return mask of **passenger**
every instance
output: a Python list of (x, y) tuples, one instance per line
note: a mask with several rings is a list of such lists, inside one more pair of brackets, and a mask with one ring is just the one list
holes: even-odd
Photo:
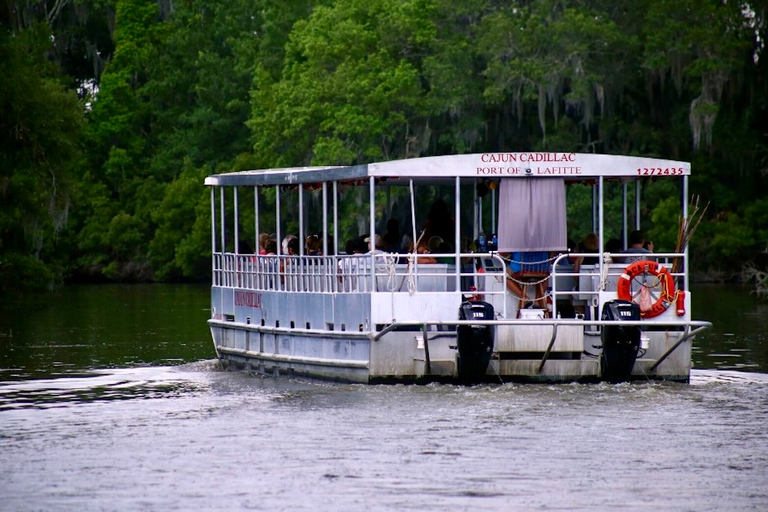
[[(411, 237), (407, 234), (404, 234), (401, 239), (400, 244), (401, 249), (403, 253), (407, 255), (408, 253), (412, 252), (413, 244)], [(398, 263), (407, 264), (408, 260), (407, 256), (401, 256), (398, 261)]]
[(528, 282), (535, 286), (535, 292), (534, 303), (540, 308), (547, 312), (546, 295), (546, 290), (549, 281), (548, 277), (550, 273), (548, 252), (542, 251), (534, 251), (530, 252), (516, 252), (512, 254), (507, 270), (508, 274), (507, 287), (521, 302), (528, 300), (527, 293)]
[(314, 234), (307, 237), (305, 241), (305, 254), (309, 256), (315, 256), (322, 255), (322, 239), (318, 235)]
[[(436, 235), (430, 238), (427, 245), (428, 253), (433, 254), (448, 254), (453, 252), (452, 246), (443, 240), (441, 237)], [(455, 260), (449, 256), (437, 256), (432, 258), (435, 259), (435, 263), (451, 263)]]
[(299, 239), (295, 236), (291, 235), (291, 237), (288, 241), (286, 254), (293, 256), (299, 256)]
[[(283, 240), (283, 255), (292, 256), (299, 256), (299, 241), (297, 237), (293, 235), (288, 235)], [(297, 291), (295, 288), (295, 283), (290, 279), (287, 283), (285, 279), (286, 265), (286, 259), (280, 259), (279, 266), (279, 271), (281, 275), (281, 282), (285, 284), (287, 290)], [(295, 280), (297, 268), (295, 261), (288, 261), (288, 269)]]
[(385, 250), (386, 246), (381, 236), (375, 233), (374, 238), (374, 242), (372, 246), (371, 241), (371, 237), (369, 236), (364, 238), (364, 242), (368, 245), (366, 245), (369, 254), (372, 253), (377, 254), (387, 252)]
[(389, 252), (399, 253), (402, 252), (401, 239), (398, 220), (394, 218), (390, 218), (387, 223), (386, 230), (383, 240), (386, 247), (385, 250)]
[[(622, 245), (621, 241), (617, 238), (610, 238), (606, 243), (605, 248), (605, 252), (612, 254), (614, 254), (622, 252)], [(617, 260), (620, 258), (618, 257), (611, 257)]]
[[(574, 256), (573, 253), (580, 252), (578, 244), (574, 240), (569, 238), (567, 241), (567, 248), (569, 255), (564, 259), (560, 260), (559, 268), (557, 270), (558, 273), (578, 273), (584, 258), (581, 256)], [(578, 276), (572, 276), (573, 283), (565, 286), (568, 290), (578, 290)], [(559, 279), (558, 284), (558, 290), (562, 291), (561, 282)]]
[(644, 233), (639, 230), (631, 232), (629, 236), (629, 247), (622, 253), (639, 254), (638, 256), (630, 256), (622, 258), (624, 263), (634, 263), (634, 262), (646, 259), (652, 259), (644, 255), (652, 254), (652, 251), (644, 247), (646, 242)]
[(444, 240), (455, 240), (455, 220), (450, 211), (446, 202), (441, 199), (437, 199), (431, 204), (424, 226), (424, 231), (423, 235), (424, 239), (428, 240), (433, 236), (439, 236)]
[[(415, 253), (418, 254), (417, 258), (418, 264), (430, 264), (437, 263), (437, 260), (433, 257), (428, 255), (429, 253), (428, 244), (423, 241), (423, 237), (420, 237), (418, 245), (416, 248)], [(408, 253), (410, 254), (414, 253), (413, 243), (408, 244)]]
[(281, 255), (285, 255), (289, 254), (288, 247), (289, 241), (293, 239), (297, 239), (295, 235), (288, 235), (282, 240), (281, 249)]
[(259, 255), (263, 255), (267, 254), (266, 247), (267, 242), (270, 240), (270, 235), (267, 233), (261, 233), (259, 236)]
[(594, 265), (599, 263), (599, 240), (596, 233), (588, 233), (581, 243), (580, 252), (589, 253), (594, 253), (596, 256), (585, 256), (581, 264), (588, 265)]
[[(578, 272), (581, 264), (583, 261), (583, 257), (579, 256), (569, 255), (567, 259), (569, 263), (573, 266), (573, 271)], [(581, 252), (579, 245), (574, 240), (569, 238), (567, 241), (567, 248), (569, 253), (574, 253)]]
[(275, 289), (276, 278), (275, 274), (278, 267), (276, 263), (277, 245), (277, 241), (273, 238), (268, 238), (264, 245), (265, 254), (259, 258), (263, 263), (261, 266), (262, 278), (261, 282), (263, 287), (267, 289)]
[(348, 240), (345, 246), (345, 251), (348, 257), (343, 257), (339, 259), (338, 269), (339, 273), (338, 279), (341, 286), (341, 291), (357, 291), (362, 261), (361, 257), (365, 252), (367, 247), (363, 237), (358, 236)]

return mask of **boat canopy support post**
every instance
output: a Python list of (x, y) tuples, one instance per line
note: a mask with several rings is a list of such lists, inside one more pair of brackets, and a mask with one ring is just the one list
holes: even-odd
[(625, 181), (622, 185), (622, 228), (624, 243), (624, 247), (628, 247), (627, 243), (628, 237), (628, 189), (627, 184)]
[[(482, 199), (477, 192), (477, 179), (475, 179), (475, 183), (474, 190), (475, 198), (474, 202), (475, 206), (475, 218), (476, 222), (474, 230), (475, 230), (473, 239), (477, 240), (481, 231), (483, 231), (483, 208)], [(478, 248), (478, 252), (480, 252), (479, 247)]]
[(537, 372), (540, 373), (542, 372), (544, 365), (548, 358), (550, 354), (557, 337), (557, 330), (558, 324), (553, 324), (552, 335), (547, 348), (539, 365)]
[(638, 178), (635, 182), (635, 196), (634, 200), (635, 212), (635, 230), (640, 230), (641, 226), (640, 225), (640, 207), (641, 187), (641, 183)]
[(226, 252), (225, 225), (226, 227), (225, 218), (225, 187), (220, 187), (220, 229), (221, 251), (222, 253)]
[(496, 190), (494, 187), (491, 191), (491, 234), (498, 234), (497, 227), (497, 220), (498, 212), (496, 204)]
[(304, 216), (304, 187), (299, 183), (298, 190), (298, 198), (299, 220), (299, 232), (298, 236), (299, 240), (299, 255), (304, 256), (305, 237)]
[(416, 234), (415, 199), (414, 186), (413, 179), (410, 179), (409, 182), (410, 195), (411, 217), (412, 238), (413, 250), (413, 254), (416, 254), (416, 247), (417, 241)]
[[(605, 248), (604, 229), (604, 206), (603, 202), (604, 192), (604, 177), (599, 175), (598, 184), (598, 189), (597, 193), (599, 197), (598, 206), (598, 213), (597, 218), (598, 222), (599, 244), (599, 249)], [(600, 257), (599, 260), (599, 265), (600, 273), (602, 276), (604, 264), (604, 258)]]
[(324, 181), (322, 184), (322, 202), (323, 214), (322, 218), (323, 248), (323, 255), (328, 255), (328, 216), (327, 207), (328, 203), (327, 192), (327, 182)]
[(375, 237), (376, 231), (375, 224), (376, 220), (375, 215), (375, 178), (370, 176), (369, 181), (369, 238), (370, 264), (370, 273), (371, 283), (373, 283), (373, 290), (376, 290), (376, 279), (375, 256), (376, 252)]
[(334, 235), (333, 242), (334, 240), (334, 255), (338, 255), (339, 236), (338, 221), (338, 182), (334, 180), (332, 185), (333, 203), (333, 213)]
[(240, 188), (236, 186), (233, 189), (234, 213), (234, 254), (240, 254), (239, 245), (240, 247), (239, 238), (239, 197), (238, 193)]
[(254, 250), (257, 255), (260, 251), (259, 244), (259, 239), (260, 231), (259, 227), (260, 223), (259, 206), (259, 187), (255, 186), (253, 187), (254, 201), (254, 239), (255, 245)]
[(216, 272), (216, 260), (215, 255), (217, 251), (216, 242), (216, 226), (215, 193), (215, 187), (211, 187), (210, 193), (211, 203), (211, 243), (213, 258), (211, 258), (211, 264), (212, 276), (214, 276), (214, 283), (219, 284), (216, 280), (217, 273)]
[(455, 178), (454, 195), (455, 210), (454, 217), (455, 221), (454, 226), (454, 241), (455, 259), (454, 263), (456, 272), (455, 273), (455, 290), (461, 290), (461, 257), (460, 259), (461, 247), (460, 243), (461, 237), (460, 228), (461, 224), (460, 219), (460, 179), (458, 176)]

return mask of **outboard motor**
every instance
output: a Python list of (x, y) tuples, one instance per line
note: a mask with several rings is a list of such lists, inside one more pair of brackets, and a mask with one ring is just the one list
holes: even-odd
[[(459, 378), (466, 382), (477, 382), (484, 379), (490, 362), (494, 344), (494, 330), (492, 325), (459, 325), (457, 329), (458, 361)], [(492, 305), (486, 302), (478, 301), (466, 301), (461, 303), (459, 310), (459, 320), (494, 320), (494, 309)]]
[[(602, 346), (601, 365), (603, 379), (612, 382), (621, 382), (629, 380), (636, 360), (640, 344), (641, 331), (639, 326), (603, 325), (601, 333)], [(633, 302), (621, 300), (612, 300), (604, 304), (601, 320), (633, 321), (641, 319), (639, 305)]]

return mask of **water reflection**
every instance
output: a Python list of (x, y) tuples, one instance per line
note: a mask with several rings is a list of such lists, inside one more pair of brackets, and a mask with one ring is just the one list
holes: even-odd
[(692, 352), (694, 367), (728, 370), (755, 371), (768, 372), (768, 342), (766, 338), (768, 331), (768, 302), (755, 296), (749, 287), (717, 285), (700, 285), (693, 287), (692, 308), (695, 318), (713, 322), (713, 329), (702, 334), (695, 339)]
[[(214, 358), (214, 353), (206, 321), (209, 316), (209, 287), (205, 285), (92, 285), (67, 287), (54, 293), (4, 300), (0, 304), (0, 380), (46, 379), (64, 376), (79, 376), (98, 369), (173, 365)], [(698, 285), (693, 288), (693, 318), (713, 321), (713, 329), (698, 336), (693, 344), (692, 355), (694, 368), (768, 372), (768, 301), (759, 300), (748, 288), (718, 285)]]
[(103, 370), (96, 370), (78, 375), (70, 374), (65, 377), (0, 382), (0, 411), (18, 409), (68, 407), (73, 404), (135, 399), (172, 398), (181, 394), (192, 393), (208, 387), (207, 377), (193, 378), (195, 368), (204, 373), (220, 370), (215, 361), (211, 360), (205, 362), (186, 366), (183, 375), (174, 367), (144, 367)]
[(128, 367), (177, 364), (190, 361), (210, 359), (214, 354), (206, 321), (209, 316), (209, 287), (200, 285), (104, 285), (70, 286), (55, 292), (0, 301), (0, 381), (73, 375), (99, 368)]

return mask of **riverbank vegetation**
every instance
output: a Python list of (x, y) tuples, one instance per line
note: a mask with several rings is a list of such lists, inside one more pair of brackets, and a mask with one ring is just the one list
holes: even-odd
[[(763, 45), (768, 38), (768, 4), (761, 1), (725, 2), (721, 0), (293, 0), (63, 0), (11, 1), (0, 6), (0, 109), (0, 290), (85, 280), (202, 280), (210, 270), (209, 195), (201, 180), (209, 173), (268, 167), (360, 163), (378, 160), (465, 152), (516, 151), (593, 152), (652, 156), (693, 162), (690, 192), (710, 205), (691, 243), (694, 269), (701, 275), (740, 276), (743, 268), (765, 269), (768, 237), (768, 59)], [(642, 224), (658, 250), (673, 250), (678, 236), (677, 193), (660, 180), (643, 188)]]

